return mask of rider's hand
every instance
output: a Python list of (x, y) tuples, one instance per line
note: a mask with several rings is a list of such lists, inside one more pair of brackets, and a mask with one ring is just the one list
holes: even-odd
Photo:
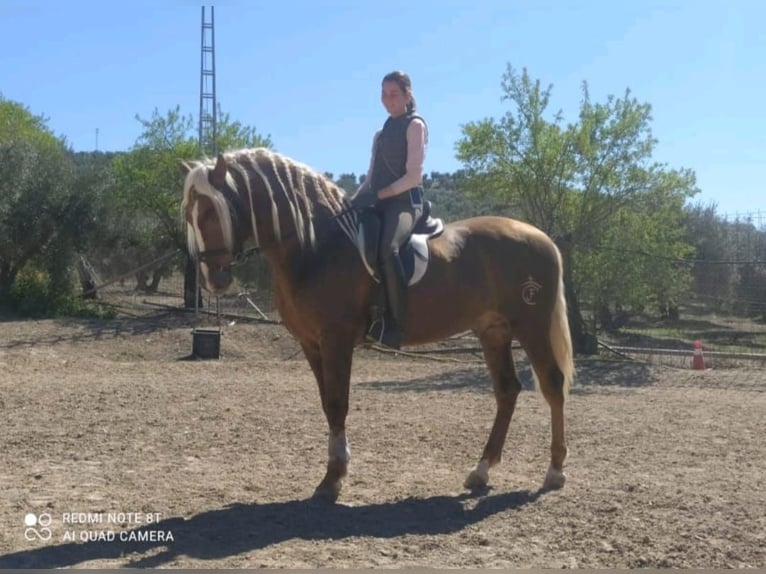
[(377, 194), (373, 192), (369, 191), (364, 191), (359, 193), (351, 199), (351, 205), (354, 209), (359, 211), (373, 206), (378, 201)]

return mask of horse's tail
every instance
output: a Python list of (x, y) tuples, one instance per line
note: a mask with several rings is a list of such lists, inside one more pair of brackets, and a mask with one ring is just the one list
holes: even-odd
[(573, 358), (573, 350), (568, 320), (567, 307), (563, 277), (563, 266), (560, 252), (556, 248), (559, 275), (558, 290), (554, 306), (550, 328), (550, 341), (556, 363), (564, 378), (563, 394), (567, 394), (573, 381), (575, 370)]

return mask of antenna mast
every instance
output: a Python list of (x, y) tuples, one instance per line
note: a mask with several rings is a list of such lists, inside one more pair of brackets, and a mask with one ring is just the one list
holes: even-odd
[(201, 153), (213, 157), (217, 154), (217, 112), (215, 66), (215, 42), (214, 19), (214, 6), (210, 6), (210, 22), (206, 21), (206, 9), (202, 5), (201, 38), (200, 98), (199, 129), (199, 147)]
[[(215, 82), (214, 16), (214, 7), (210, 6), (210, 22), (206, 21), (206, 9), (202, 5), (201, 30), (200, 98), (198, 147), (201, 155), (212, 157), (217, 156), (217, 112)], [(199, 272), (199, 264), (187, 256), (184, 283), (184, 303), (186, 308), (195, 308), (195, 317), (199, 317), (199, 309), (202, 303)]]

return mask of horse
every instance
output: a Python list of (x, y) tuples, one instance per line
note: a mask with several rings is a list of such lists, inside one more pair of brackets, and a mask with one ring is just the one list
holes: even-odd
[[(363, 344), (369, 320), (369, 307), (378, 289), (347, 226), (350, 211), (352, 225), (359, 224), (343, 190), (305, 164), (265, 148), (231, 150), (193, 163), (179, 162), (184, 181), (182, 207), (190, 256), (199, 262), (202, 287), (212, 295), (222, 294), (232, 283), (232, 265), (237, 263), (245, 249), (255, 249), (267, 260), (272, 276), (274, 301), (284, 326), (298, 341), (315, 378), (329, 430), (327, 471), (314, 492), (314, 497), (336, 501), (351, 458), (346, 431), (352, 359), (355, 348)], [(473, 331), (480, 342), (496, 400), (494, 422), (482, 454), (463, 484), (468, 489), (487, 489), (490, 468), (499, 463), (516, 402), (522, 388), (515, 369), (511, 348), (513, 338), (519, 341), (531, 364), (535, 382), (551, 409), (550, 461), (541, 489), (561, 488), (566, 481), (563, 465), (567, 455), (564, 404), (575, 373), (563, 283), (562, 258), (554, 242), (538, 228), (511, 218), (483, 216), (448, 223), (440, 236), (428, 240), (429, 262), (420, 282), (408, 288), (408, 319), (403, 334), (403, 344), (410, 346), (438, 341), (462, 332)]]

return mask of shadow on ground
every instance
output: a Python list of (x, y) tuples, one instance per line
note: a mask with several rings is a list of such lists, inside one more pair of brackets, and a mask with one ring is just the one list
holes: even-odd
[[(380, 381), (355, 383), (358, 389), (391, 392), (408, 392), (463, 391), (492, 394), (492, 385), (485, 367), (472, 367), (453, 371), (449, 371), (405, 381)], [(572, 394), (585, 393), (595, 387), (632, 388), (648, 386), (657, 383), (650, 366), (644, 363), (621, 361), (604, 361), (593, 359), (578, 363), (574, 384), (571, 390)], [(531, 368), (528, 363), (517, 363), (517, 372), (523, 389), (529, 391), (534, 390), (535, 386)]]
[(538, 499), (544, 491), (517, 491), (477, 497), (467, 493), (456, 496), (437, 496), (421, 499), (411, 498), (394, 502), (353, 507), (305, 500), (260, 504), (239, 504), (198, 514), (188, 519), (172, 518), (133, 530), (136, 534), (152, 530), (172, 533), (173, 542), (95, 542), (69, 543), (26, 550), (0, 556), (0, 569), (21, 568), (62, 568), (98, 560), (116, 560), (124, 556), (152, 552), (151, 556), (137, 556), (124, 566), (134, 568), (162, 567), (183, 556), (201, 560), (215, 560), (253, 551), (296, 538), (306, 540), (335, 540), (351, 537), (391, 538), (406, 535), (437, 535), (454, 533), (497, 513), (516, 510)]
[(124, 336), (145, 336), (158, 332), (181, 327), (191, 328), (194, 324), (193, 316), (167, 312), (136, 318), (101, 320), (72, 318), (55, 320), (57, 325), (65, 329), (76, 329), (78, 330), (53, 335), (32, 338), (10, 339), (0, 344), (0, 349), (8, 350), (25, 347), (32, 348), (53, 346), (64, 343), (71, 344), (102, 340), (117, 339)]

